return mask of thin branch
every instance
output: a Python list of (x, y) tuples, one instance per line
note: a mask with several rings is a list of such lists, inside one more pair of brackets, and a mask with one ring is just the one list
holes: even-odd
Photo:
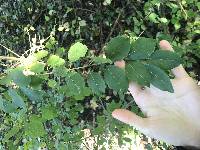
[(87, 11), (93, 13), (97, 13), (94, 11), (89, 9), (81, 8), (77, 8), (75, 9), (80, 10)]
[(10, 57), (4, 56), (0, 56), (0, 60), (8, 60), (15, 61), (19, 61), (21, 59), (14, 57)]
[(179, 0), (177, 1), (180, 6), (182, 11), (183, 11), (185, 15), (185, 19), (189, 18), (188, 17), (187, 13), (184, 8), (180, 1)]
[(10, 49), (5, 46), (1, 44), (0, 45), (1, 46), (11, 53), (18, 57), (21, 57), (19, 55)]
[(119, 20), (121, 16), (123, 11), (121, 11), (118, 15), (117, 19), (116, 19), (112, 28), (107, 38), (106, 39), (105, 43), (107, 43), (110, 38), (112, 35), (114, 31)]
[(87, 68), (94, 66), (97, 66), (101, 64), (92, 64), (94, 65), (89, 65), (75, 68), (68, 69), (71, 70), (75, 70)]

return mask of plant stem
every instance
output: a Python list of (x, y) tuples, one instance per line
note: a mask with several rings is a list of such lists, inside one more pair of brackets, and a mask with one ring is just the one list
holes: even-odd
[(0, 45), (1, 46), (11, 53), (18, 57), (21, 57), (19, 55), (10, 49), (5, 46), (1, 44)]
[(19, 58), (13, 57), (1, 56), (0, 55), (0, 60), (6, 60), (19, 61)]
[(182, 5), (180, 0), (178, 0), (178, 4), (180, 5), (181, 9), (185, 15), (185, 19), (187, 19), (188, 16), (187, 13), (183, 7), (183, 5)]

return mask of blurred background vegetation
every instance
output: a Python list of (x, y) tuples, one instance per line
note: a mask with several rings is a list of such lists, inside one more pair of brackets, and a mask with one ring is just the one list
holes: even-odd
[[(52, 37), (48, 42), (54, 47), (49, 47), (50, 53), (55, 53), (61, 47), (68, 49), (74, 41), (82, 41), (96, 55), (101, 54), (103, 46), (113, 37), (124, 33), (136, 37), (141, 36), (154, 38), (158, 40), (162, 39), (166, 39), (171, 42), (175, 50), (184, 59), (184, 66), (193, 78), (200, 80), (200, 18), (199, 14), (200, 10), (200, 2), (197, 0), (148, 0), (144, 1), (140, 0), (53, 0), (0, 0), (0, 52), (1, 56), (13, 56), (3, 46), (7, 47), (19, 54), (22, 54), (31, 47), (30, 42), (32, 38), (43, 39), (52, 35)], [(11, 129), (13, 122), (12, 117), (0, 114), (0, 119), (1, 123), (0, 128), (0, 149), (36, 149), (40, 147), (51, 149), (81, 149), (107, 149), (142, 149), (141, 144), (146, 149), (173, 149), (173, 147), (168, 146), (164, 143), (149, 139), (136, 131), (132, 132), (132, 128), (113, 120), (110, 115), (113, 109), (121, 106), (120, 102), (116, 101), (114, 96), (111, 98), (105, 95), (106, 101), (97, 101), (94, 96), (92, 101), (85, 100), (83, 103), (71, 102), (66, 105), (76, 106), (66, 114), (64, 110), (59, 110), (62, 116), (58, 119), (46, 124), (46, 129), (50, 130), (49, 135), (40, 139), (35, 140), (31, 139), (24, 139), (21, 133), (15, 137), (10, 138), (3, 142), (4, 134)], [(83, 134), (76, 134), (87, 128), (91, 129), (86, 133), (97, 139), (86, 138), (83, 143)], [(66, 123), (64, 115), (68, 116), (71, 124)], [(5, 66), (1, 63), (0, 71), (3, 72)], [(131, 108), (134, 112), (138, 111), (136, 106)], [(133, 99), (128, 94), (125, 99)], [(114, 143), (117, 143), (118, 148)], [(100, 135), (96, 137), (93, 135)], [(104, 145), (98, 147), (97, 145)]]

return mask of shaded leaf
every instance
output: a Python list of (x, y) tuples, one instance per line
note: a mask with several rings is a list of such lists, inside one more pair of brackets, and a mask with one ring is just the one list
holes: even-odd
[(25, 86), (30, 85), (28, 84), (32, 81), (31, 80), (29, 76), (25, 76), (23, 73), (23, 68), (18, 68), (20, 67), (16, 68), (12, 70), (8, 73), (8, 77), (9, 76), (12, 81), (13, 79), (13, 82), (19, 86)]
[(104, 75), (105, 81), (110, 89), (112, 89), (117, 92), (121, 91), (126, 92), (128, 88), (128, 81), (125, 74), (124, 70), (121, 69), (115, 66), (108, 66), (104, 71)]
[(15, 105), (17, 109), (17, 107), (24, 108), (25, 110), (26, 106), (25, 104), (24, 101), (20, 95), (18, 95), (18, 94), (15, 90), (11, 89), (9, 89), (8, 92), (9, 96), (12, 98), (12, 103), (13, 101), (14, 107)]
[(134, 81), (138, 83), (139, 85), (146, 86), (150, 86), (150, 81), (151, 77), (147, 69), (144, 64), (140, 63), (142, 62), (137, 62), (135, 61), (133, 62), (129, 62), (127, 63), (125, 68), (126, 74), (129, 80), (130, 81)]
[(156, 40), (149, 38), (139, 37), (141, 38), (139, 38), (135, 41), (131, 43), (131, 50), (129, 54), (128, 59), (133, 60), (145, 59), (149, 58), (152, 53), (154, 52), (156, 44)]
[(24, 94), (25, 95), (32, 101), (37, 102), (41, 101), (42, 99), (42, 92), (37, 90), (29, 89), (31, 88), (22, 87), (20, 88), (21, 90)]
[(42, 120), (44, 121), (53, 119), (57, 117), (57, 111), (55, 107), (51, 106), (47, 106), (43, 108), (42, 109)]
[(10, 102), (6, 100), (4, 100), (0, 95), (0, 110), (4, 111), (6, 113), (11, 113), (16, 111), (16, 109), (14, 105), (15, 104), (13, 104)]
[(93, 93), (98, 94), (105, 93), (105, 90), (106, 86), (104, 81), (102, 77), (99, 73), (91, 72), (88, 76), (88, 78), (87, 82), (89, 87), (91, 88)]
[(168, 70), (172, 69), (178, 66), (182, 63), (182, 59), (175, 53), (170, 51), (164, 51), (158, 50), (160, 51), (156, 51), (150, 56), (150, 60), (146, 60), (148, 61), (146, 62), (157, 66), (163, 69)]
[(85, 86), (85, 82), (82, 76), (80, 76), (82, 75), (76, 72), (68, 72), (68, 74), (66, 76), (66, 85), (62, 87), (65, 92), (68, 95), (66, 96), (71, 96), (80, 95), (82, 93), (83, 89)]
[(105, 52), (107, 57), (108, 58), (114, 62), (115, 61), (124, 59), (128, 54), (130, 50), (131, 45), (130, 44), (130, 39), (124, 36), (117, 36), (119, 37), (112, 38), (108, 44), (107, 44), (105, 48)]
[(173, 87), (171, 83), (170, 79), (166, 73), (162, 70), (156, 66), (148, 64), (146, 64), (146, 67), (151, 75), (151, 80), (150, 80), (152, 85), (153, 85), (161, 90), (166, 91), (173, 93), (174, 91)]

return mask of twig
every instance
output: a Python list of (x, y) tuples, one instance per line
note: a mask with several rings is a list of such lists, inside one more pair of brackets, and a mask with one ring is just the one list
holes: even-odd
[(188, 16), (187, 13), (183, 7), (183, 6), (179, 0), (177, 1), (180, 6), (182, 11), (183, 11), (185, 15), (185, 19), (187, 19)]
[(123, 11), (121, 11), (118, 15), (117, 19), (116, 19), (112, 28), (107, 38), (106, 39), (105, 43), (107, 43), (110, 38), (112, 35), (114, 31), (119, 20), (121, 16)]
[(94, 66), (97, 66), (101, 64), (92, 64), (94, 65), (89, 65), (75, 68), (67, 69), (70, 70), (75, 70), (82, 69)]
[(145, 31), (146, 30), (143, 31), (139, 34), (138, 39)]
[(93, 13), (97, 13), (95, 11), (83, 8), (76, 8), (77, 10), (81, 10), (90, 12)]
[(21, 57), (19, 55), (10, 49), (5, 46), (1, 44), (0, 45), (1, 46), (11, 53), (18, 57)]
[(21, 59), (14, 57), (10, 57), (4, 56), (0, 56), (0, 60), (6, 60), (19, 61)]

